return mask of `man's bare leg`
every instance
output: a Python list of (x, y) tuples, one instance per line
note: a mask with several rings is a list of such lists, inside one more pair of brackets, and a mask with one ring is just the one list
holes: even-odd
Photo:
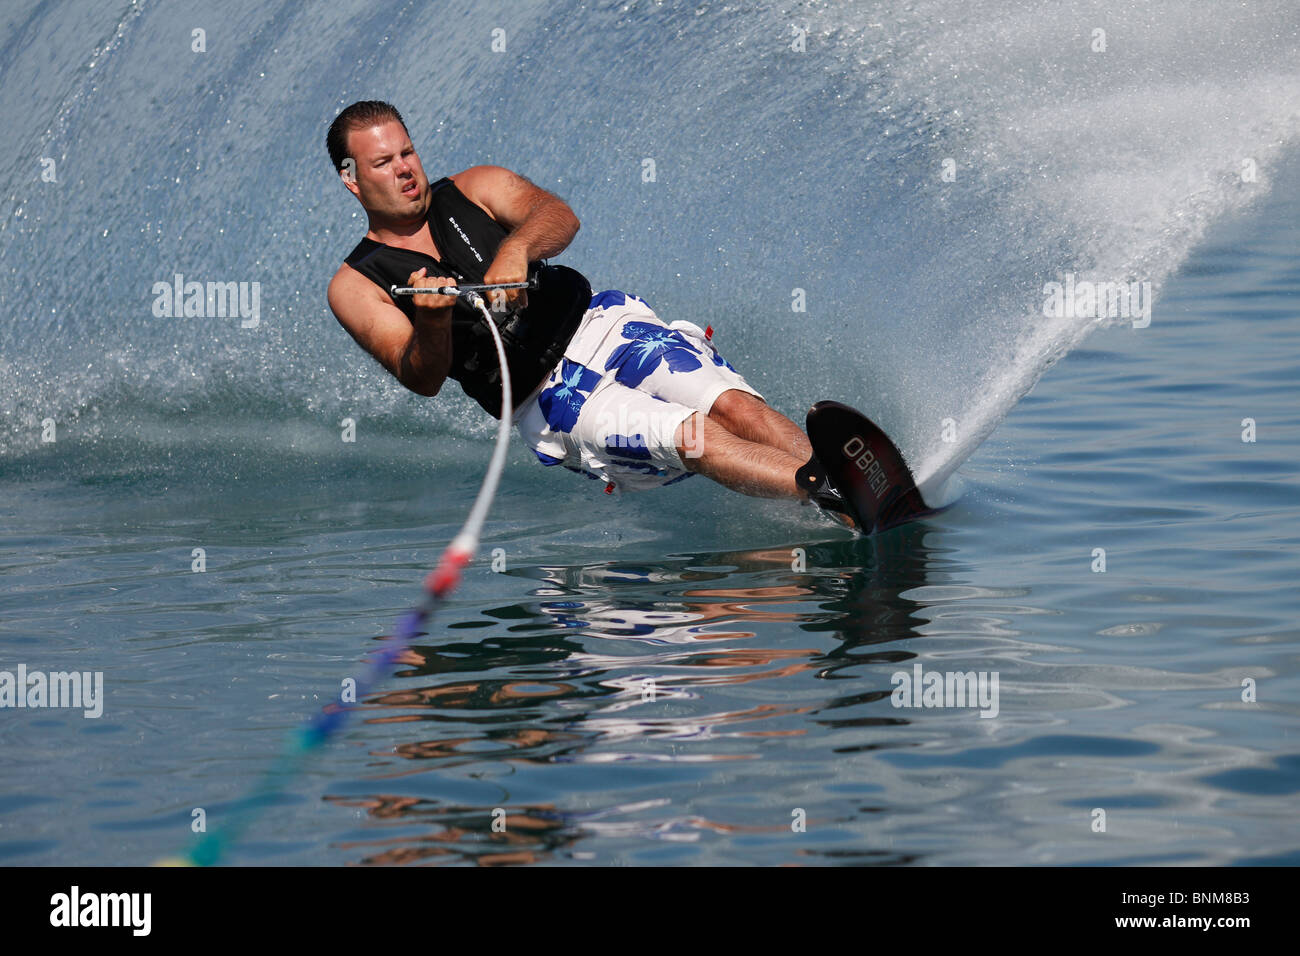
[(715, 400), (707, 415), (734, 435), (752, 442), (764, 444), (798, 458), (797, 467), (805, 463), (812, 455), (812, 448), (806, 435), (795, 423), (752, 394), (738, 389), (728, 389)]
[(795, 472), (805, 461), (772, 446), (740, 437), (709, 416), (696, 411), (679, 426), (674, 437), (683, 461), (690, 471), (701, 473), (733, 490), (750, 496), (802, 498), (807, 496), (795, 483)]

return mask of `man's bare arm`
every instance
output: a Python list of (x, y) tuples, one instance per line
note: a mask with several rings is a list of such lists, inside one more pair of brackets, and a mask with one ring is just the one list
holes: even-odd
[[(563, 200), (510, 170), (497, 166), (477, 166), (451, 177), (461, 191), (510, 231), (498, 248), (495, 258), (485, 273), (484, 281), (488, 283), (520, 282), (526, 280), (528, 262), (556, 255), (568, 246), (580, 227), (578, 218)], [(505, 293), (505, 302), (508, 308), (521, 308), (527, 306), (527, 293), (522, 289)]]
[[(455, 298), (447, 296), (421, 295), (415, 297), (416, 310), (413, 322), (370, 280), (346, 266), (333, 277), (328, 290), (329, 304), (339, 322), (365, 350), (375, 358), (405, 387), (420, 395), (435, 396), (441, 388), (449, 371), (452, 357), (451, 314)], [(408, 284), (423, 287), (457, 284), (447, 277), (426, 277), (422, 268), (408, 279)]]
[(580, 222), (569, 206), (560, 198), (504, 167), (486, 165), (473, 167), (451, 177), (458, 188), (470, 199), (486, 209), (490, 215), (510, 231), (503, 243), (519, 247), (527, 261), (548, 258), (559, 254), (570, 244), (580, 227)]

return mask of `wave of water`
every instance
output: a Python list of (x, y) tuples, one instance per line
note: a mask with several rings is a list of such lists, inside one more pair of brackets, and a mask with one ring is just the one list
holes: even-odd
[[(833, 397), (862, 407), (895, 436), (932, 495), (1053, 363), (1086, 335), (1094, 320), (1043, 318), (1041, 286), (1067, 272), (1160, 285), (1184, 260), (1209, 223), (1268, 194), (1270, 173), (1300, 135), (1300, 10), (1283, 1), (1207, 11), (1180, 3), (696, 3), (336, 3), (327, 7), (249, 1), (210, 8), (143, 3), (10, 6), (0, 20), (0, 115), (14, 145), (0, 160), (5, 187), (0, 218), (0, 460), (20, 460), (41, 448), (41, 421), (54, 418), (64, 436), (110, 454), (156, 454), (160, 444), (231, 442), (273, 429), (333, 440), (342, 415), (394, 432), (487, 436), (488, 425), (462, 395), (423, 401), (397, 387), (336, 325), (323, 300), (328, 278), (365, 228), (359, 208), (329, 173), (323, 132), (339, 108), (357, 98), (386, 97), (402, 109), (431, 178), (479, 163), (506, 164), (567, 198), (584, 226), (563, 260), (586, 271), (595, 287), (634, 290), (666, 317), (711, 320), (724, 353), (779, 407), (796, 418), (814, 400)], [(158, 319), (151, 312), (153, 284), (182, 272), (188, 279), (261, 282), (261, 325), (244, 330), (237, 319)], [(54, 159), (57, 182), (42, 181), (42, 158)], [(803, 289), (808, 311), (792, 311), (794, 289)], [(205, 30), (206, 53), (192, 49), (195, 28)], [(642, 181), (646, 159), (654, 160), (655, 182)]]

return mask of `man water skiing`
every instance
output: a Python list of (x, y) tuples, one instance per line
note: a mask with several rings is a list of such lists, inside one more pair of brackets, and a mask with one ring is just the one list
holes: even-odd
[[(506, 346), (515, 399), (513, 418), (524, 440), (545, 465), (562, 465), (606, 482), (607, 491), (658, 487), (699, 472), (747, 496), (809, 498), (795, 481), (795, 471), (813, 456), (803, 430), (773, 408), (719, 355), (706, 334), (690, 322), (664, 323), (641, 298), (612, 289), (593, 296), (585, 279), (574, 270), (543, 262), (568, 247), (581, 224), (565, 202), (505, 168), (479, 165), (429, 184), (399, 111), (387, 103), (363, 100), (344, 109), (329, 128), (326, 144), (335, 169), (368, 214), (369, 230), (329, 283), (328, 302), (337, 319), (354, 339), (409, 390), (433, 397), (450, 377), (494, 417), (501, 414), (498, 359), (483, 317), (459, 297), (434, 294), (390, 297), (392, 285), (431, 288), (476, 282), (505, 283), (537, 278), (536, 290), (510, 290), (493, 307)], [(839, 496), (826, 484), (811, 493), (821, 507), (844, 512)]]

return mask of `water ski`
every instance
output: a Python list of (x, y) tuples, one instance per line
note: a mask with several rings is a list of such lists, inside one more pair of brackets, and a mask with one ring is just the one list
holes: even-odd
[[(922, 498), (913, 476), (898, 450), (881, 429), (852, 407), (833, 401), (820, 401), (807, 413), (806, 428), (815, 456), (795, 474), (797, 483), (811, 494), (815, 503), (828, 512), (841, 511), (859, 534), (870, 535), (933, 513)], [(826, 483), (836, 495), (826, 495)]]

